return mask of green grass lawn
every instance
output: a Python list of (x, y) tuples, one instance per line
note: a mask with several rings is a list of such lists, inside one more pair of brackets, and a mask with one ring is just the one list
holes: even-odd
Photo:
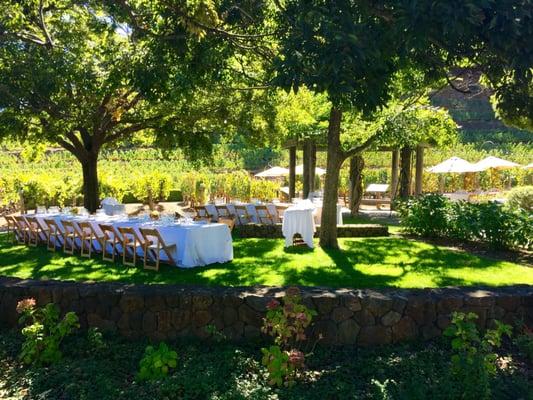
[(168, 283), (235, 286), (258, 285), (297, 285), (366, 288), (391, 287), (411, 288), (434, 287), (453, 285), (487, 285), (496, 286), (516, 284), (533, 284), (533, 269), (509, 262), (489, 259), (421, 242), (396, 237), (340, 239), (341, 250), (296, 248), (284, 249), (282, 239), (234, 239), (234, 262), (186, 270), (164, 265), (159, 272), (143, 270), (141, 265), (135, 268), (127, 268), (119, 263), (104, 262), (99, 258), (89, 259), (49, 252), (43, 247), (35, 248), (7, 243), (6, 235), (0, 235), (0, 275), (13, 276), (24, 278), (53, 279), (84, 281), (117, 281), (139, 283)]

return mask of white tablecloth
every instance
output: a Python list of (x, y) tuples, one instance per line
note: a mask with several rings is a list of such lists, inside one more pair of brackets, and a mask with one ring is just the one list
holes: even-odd
[[(242, 204), (246, 206), (247, 211), (251, 218), (251, 223), (259, 223), (258, 212), (257, 214), (256, 204), (250, 203)], [(270, 214), (274, 216), (274, 222), (276, 223), (281, 222), (278, 216), (278, 211), (277, 213), (276, 205), (272, 203), (268, 203), (270, 204), (265, 204), (270, 213)], [(216, 205), (212, 204), (206, 204), (206, 208), (210, 214), (217, 218), (218, 218), (218, 213), (216, 209)], [(226, 204), (227, 207), (230, 213), (234, 215), (236, 214), (235, 209), (235, 204)], [(236, 221), (236, 224), (240, 224), (240, 221)]]
[[(89, 221), (96, 231), (102, 233), (98, 224), (112, 224), (115, 228), (132, 226), (140, 235), (139, 228), (144, 227), (156, 228), (167, 245), (176, 244), (171, 255), (180, 267), (189, 268), (216, 263), (224, 263), (233, 260), (233, 250), (231, 233), (228, 226), (224, 224), (207, 224), (203, 223), (181, 224), (174, 223), (168, 224), (162, 222), (144, 221), (139, 219), (114, 216), (78, 216), (58, 214), (31, 214), (43, 223), (45, 218), (52, 218), (59, 223), (62, 219), (71, 220), (75, 222)], [(165, 261), (166, 255), (161, 251), (161, 259)]]
[(304, 201), (286, 209), (284, 215), (282, 227), (282, 232), (285, 239), (285, 247), (290, 247), (293, 243), (293, 238), (296, 233), (300, 234), (303, 240), (310, 248), (314, 248), (313, 237), (316, 230), (314, 217), (315, 207), (310, 201)]

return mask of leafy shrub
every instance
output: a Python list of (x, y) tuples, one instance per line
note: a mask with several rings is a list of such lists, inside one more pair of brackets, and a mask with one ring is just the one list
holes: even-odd
[(522, 333), (515, 338), (514, 343), (518, 348), (521, 354), (522, 354), (526, 357), (531, 361), (533, 361), (533, 330), (524, 325), (522, 327)]
[(143, 175), (136, 179), (133, 189), (133, 193), (135, 197), (141, 200), (145, 203), (153, 206), (154, 202), (161, 201), (168, 198), (172, 183), (172, 179), (170, 175), (156, 171)]
[(91, 348), (92, 349), (98, 351), (103, 349), (106, 348), (106, 344), (103, 337), (102, 333), (96, 327), (92, 327), (88, 329), (87, 334), (87, 340)]
[(59, 309), (55, 304), (50, 303), (43, 307), (38, 308), (34, 299), (26, 299), (21, 301), (17, 305), (17, 312), (21, 314), (19, 322), (22, 324), (29, 321), (29, 325), (25, 326), (22, 330), (22, 334), (25, 338), (20, 355), (20, 359), (27, 364), (51, 364), (60, 360), (62, 356), (60, 349), (60, 345), (63, 339), (70, 334), (75, 328), (79, 327), (78, 318), (74, 312), (67, 312), (63, 319), (59, 320)]
[(533, 186), (523, 186), (517, 187), (509, 191), (507, 198), (507, 204), (512, 208), (520, 208), (529, 212), (533, 212)]
[(478, 316), (472, 312), (467, 314), (454, 312), (452, 316), (452, 324), (445, 330), (444, 334), (452, 338), (451, 345), (454, 352), (452, 356), (452, 371), (462, 390), (464, 399), (489, 399), (491, 395), (489, 381), (489, 377), (496, 374), (496, 362), (497, 356), (493, 350), (500, 347), (503, 335), (511, 336), (511, 327), (496, 321), (496, 329), (488, 330), (482, 338), (474, 322)]
[(169, 348), (163, 341), (156, 350), (153, 346), (146, 346), (145, 353), (139, 364), (140, 369), (137, 375), (138, 379), (143, 380), (157, 380), (166, 377), (171, 369), (176, 368), (178, 357), (177, 353)]
[(428, 237), (448, 237), (468, 241), (478, 241), (483, 242), (496, 249), (503, 249), (520, 247), (528, 249), (533, 246), (533, 214), (520, 209), (514, 210), (494, 202), (476, 204), (464, 202), (452, 202), (439, 195), (432, 194), (416, 198), (412, 198), (406, 202), (400, 203), (399, 210), (402, 225), (405, 231), (412, 234)]
[(409, 233), (427, 237), (434, 237), (445, 236), (448, 228), (448, 217), (450, 205), (449, 201), (441, 195), (437, 194), (428, 194), (416, 198), (412, 198), (400, 204), (398, 209), (404, 229)]
[(293, 384), (297, 371), (303, 368), (306, 356), (301, 350), (299, 344), (307, 339), (305, 331), (311, 324), (316, 312), (301, 304), (300, 292), (298, 288), (293, 287), (288, 289), (285, 296), (282, 300), (283, 304), (275, 300), (269, 301), (267, 314), (263, 321), (262, 332), (274, 337), (275, 345), (261, 349), (263, 355), (262, 362), (267, 368), (269, 375), (269, 384), (280, 386)]
[(278, 197), (278, 191), (280, 187), (278, 183), (276, 182), (260, 179), (255, 179), (251, 181), (250, 190), (250, 197), (256, 199), (264, 201), (270, 201)]

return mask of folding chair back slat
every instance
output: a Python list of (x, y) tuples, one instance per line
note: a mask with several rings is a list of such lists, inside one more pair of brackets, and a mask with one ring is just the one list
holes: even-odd
[(275, 222), (274, 217), (270, 212), (270, 211), (266, 205), (257, 205), (256, 208), (259, 223), (264, 224), (273, 225)]
[(81, 243), (81, 239), (82, 235), (78, 227), (74, 222), (67, 220), (61, 220), (61, 223), (64, 229), (63, 234), (63, 252), (70, 254), (74, 254), (78, 247), (78, 243), (82, 244)]
[(48, 229), (40, 224), (36, 217), (31, 216), (27, 216), (26, 219), (29, 230), (29, 237), (28, 244), (35, 247), (40, 243), (45, 243), (47, 239)]
[[(115, 261), (115, 253), (122, 257), (124, 250), (121, 244), (123, 240), (120, 234), (112, 225), (106, 224), (98, 224), (103, 234), (102, 241), (101, 239), (102, 247), (102, 259), (109, 261)], [(112, 248), (111, 252), (107, 252), (108, 245)]]
[(194, 209), (196, 212), (196, 217), (193, 219), (198, 220), (212, 220), (213, 218), (213, 216), (208, 210), (205, 206), (195, 206)]
[[(135, 266), (137, 257), (137, 251), (140, 247), (142, 249), (144, 245), (144, 241), (138, 235), (134, 228), (130, 227), (119, 227), (118, 230), (122, 237), (123, 259), (123, 264), (127, 266)], [(127, 261), (128, 251), (132, 251), (132, 261)]]
[(80, 229), (81, 235), (81, 248), (80, 253), (82, 257), (86, 257), (90, 258), (93, 251), (98, 252), (95, 242), (102, 245), (102, 240), (103, 236), (98, 233), (89, 221), (83, 221), (78, 223)]
[[(171, 248), (175, 248), (175, 245), (167, 245), (157, 229), (149, 228), (140, 228), (141, 235), (143, 236), (144, 242), (144, 268), (158, 271), (160, 262), (160, 253), (162, 249), (168, 258), (169, 263), (172, 265), (176, 265), (171, 253)], [(155, 265), (151, 265), (148, 263), (148, 259), (150, 256), (150, 252), (154, 253)]]
[(241, 224), (247, 224), (252, 222), (252, 219), (245, 205), (236, 205), (234, 206), (237, 219), (240, 225)]
[(216, 205), (217, 215), (218, 213), (219, 218), (233, 218), (234, 216), (229, 210), (227, 206), (228, 205)]
[(58, 247), (63, 247), (64, 239), (63, 232), (58, 225), (54, 219), (44, 219), (45, 224), (47, 225), (48, 229), (47, 250), (55, 252)]
[(20, 233), (22, 232), (19, 232), (17, 224), (13, 216), (8, 215), (4, 216), (4, 217), (7, 223), (7, 237), (11, 236), (11, 238), (13, 242), (14, 243), (18, 242)]
[(27, 223), (23, 216), (14, 216), (14, 218), (17, 228), (19, 232), (18, 239), (18, 243), (20, 244), (24, 244), (29, 243), (30, 231)]

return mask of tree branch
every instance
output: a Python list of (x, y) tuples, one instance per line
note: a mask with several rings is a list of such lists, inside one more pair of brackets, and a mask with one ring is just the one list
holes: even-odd
[(368, 148), (378, 139), (379, 135), (375, 134), (369, 138), (364, 142), (361, 145), (353, 147), (351, 149), (342, 152), (344, 159), (346, 159), (354, 155), (358, 154), (362, 152)]
[(39, 5), (39, 20), (40, 18), (39, 24), (44, 34), (46, 39), (46, 43), (48, 43), (47, 47), (52, 48), (54, 47), (54, 43), (47, 28), (44, 17), (43, 4), (43, 0), (40, 0)]

